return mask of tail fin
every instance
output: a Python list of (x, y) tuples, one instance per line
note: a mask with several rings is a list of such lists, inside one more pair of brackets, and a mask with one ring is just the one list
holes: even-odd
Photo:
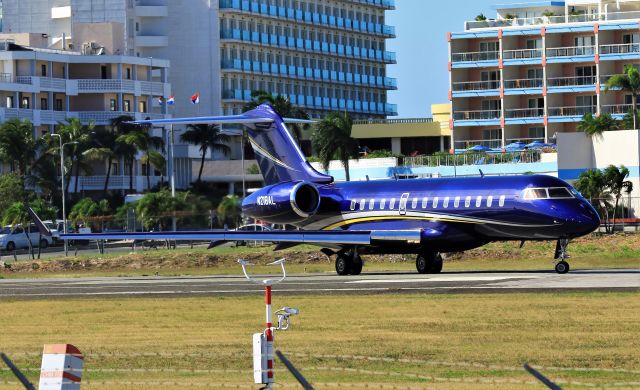
[(268, 104), (263, 104), (253, 110), (243, 113), (246, 117), (265, 118), (272, 118), (273, 122), (247, 124), (249, 140), (253, 148), (261, 171), (267, 185), (288, 181), (307, 181), (320, 184), (324, 184), (333, 182), (333, 177), (318, 172), (310, 165), (295, 141), (285, 126), (283, 118)]

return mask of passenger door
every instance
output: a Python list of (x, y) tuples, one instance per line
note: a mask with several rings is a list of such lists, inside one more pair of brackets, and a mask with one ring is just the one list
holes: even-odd
[(407, 202), (410, 194), (408, 193), (403, 193), (400, 199), (399, 206), (399, 214), (402, 215), (406, 215), (406, 212)]

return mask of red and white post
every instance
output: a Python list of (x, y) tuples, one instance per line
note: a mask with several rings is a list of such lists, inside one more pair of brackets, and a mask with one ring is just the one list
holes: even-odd
[(272, 288), (270, 284), (265, 287), (266, 316), (266, 326), (265, 331), (266, 343), (267, 375), (267, 383), (270, 389), (274, 381), (274, 351), (273, 346), (274, 338), (273, 332), (272, 317), (271, 300)]

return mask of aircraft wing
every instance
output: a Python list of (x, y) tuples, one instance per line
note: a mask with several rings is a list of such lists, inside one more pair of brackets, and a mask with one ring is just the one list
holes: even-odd
[[(174, 124), (178, 125), (195, 124), (243, 124), (266, 123), (273, 122), (273, 118), (264, 118), (246, 115), (232, 115), (230, 116), (214, 116), (192, 117), (180, 118), (158, 119), (134, 121), (128, 122), (129, 123), (144, 125), (163, 125)], [(315, 121), (295, 118), (284, 118), (284, 123), (299, 123), (310, 124), (315, 123)]]
[(412, 244), (420, 243), (422, 230), (400, 230), (352, 231), (332, 230), (328, 231), (280, 230), (255, 232), (245, 231), (229, 231), (219, 230), (217, 231), (186, 231), (111, 233), (65, 234), (61, 234), (60, 238), (64, 240), (162, 240), (223, 242), (230, 241), (262, 241), (295, 243), (351, 245), (370, 245), (385, 242), (396, 242)]

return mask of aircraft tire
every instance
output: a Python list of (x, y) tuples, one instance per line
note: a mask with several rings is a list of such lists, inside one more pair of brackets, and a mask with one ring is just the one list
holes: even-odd
[(353, 260), (350, 274), (353, 275), (358, 275), (360, 274), (362, 270), (363, 264), (362, 258), (360, 256), (356, 256)]
[(344, 254), (337, 254), (335, 264), (336, 271), (338, 275), (343, 276), (349, 275), (352, 271), (353, 264), (350, 257), (349, 257)]
[(565, 261), (559, 261), (555, 266), (555, 271), (559, 274), (564, 274), (568, 273), (570, 268), (569, 264)]
[(416, 268), (419, 274), (424, 274), (428, 273), (429, 267), (429, 263), (426, 255), (424, 254), (418, 254), (416, 258)]
[(416, 268), (419, 274), (427, 274), (440, 273), (442, 269), (443, 265), (443, 261), (441, 255), (436, 252), (425, 252), (417, 255), (416, 262)]
[(428, 273), (439, 273), (442, 271), (443, 265), (443, 261), (442, 257), (440, 253), (435, 253), (432, 258), (430, 264)]

